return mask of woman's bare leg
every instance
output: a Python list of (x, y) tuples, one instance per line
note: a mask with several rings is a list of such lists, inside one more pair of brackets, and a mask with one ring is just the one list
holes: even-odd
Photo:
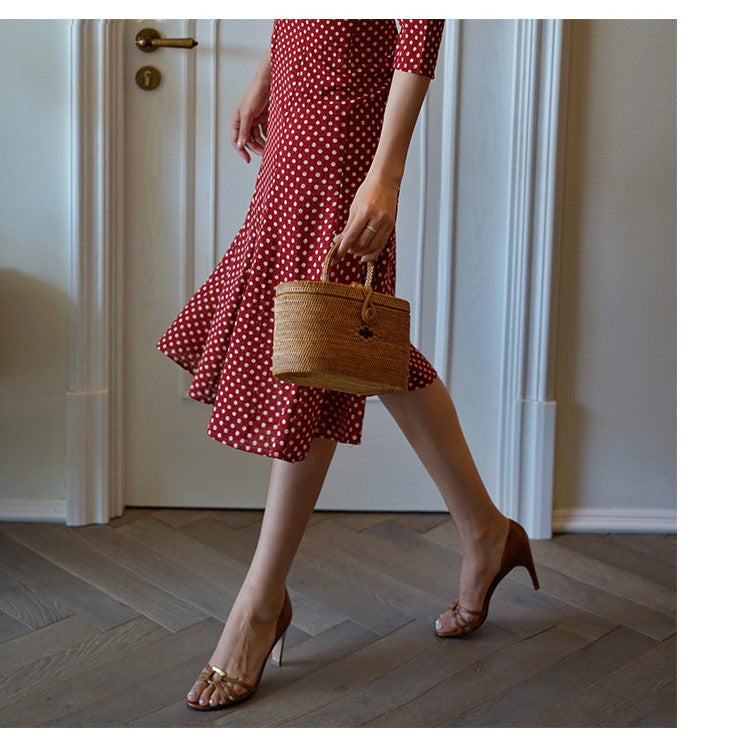
[(463, 552), (458, 596), (462, 605), (469, 609), (480, 610), (485, 593), (501, 562), (501, 554), (508, 532), (509, 522), (493, 503), (478, 472), (462, 431), (453, 401), (442, 380), (438, 376), (435, 381), (423, 388), (378, 396), (391, 414), (437, 486), (455, 522), (461, 537)]
[[(301, 461), (291, 462), (273, 459), (267, 500), (257, 546), (247, 575), (234, 603), (221, 636), (208, 663), (222, 667), (230, 675), (253, 683), (258, 675), (264, 658), (272, 644), (276, 622), (284, 601), (286, 578), (324, 482), (337, 442), (329, 439), (314, 438), (307, 458)], [(188, 694), (189, 701), (199, 701), (204, 704), (210, 700), (214, 688), (199, 679)]]

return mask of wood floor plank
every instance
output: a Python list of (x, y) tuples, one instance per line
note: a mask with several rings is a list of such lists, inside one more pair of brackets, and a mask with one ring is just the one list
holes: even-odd
[(70, 647), (74, 643), (83, 640), (87, 640), (102, 631), (85, 619), (77, 615), (73, 615), (35, 630), (15, 639), (0, 645), (0, 674), (9, 673), (23, 664), (43, 658)]
[(545, 594), (590, 612), (602, 618), (630, 628), (659, 640), (669, 638), (676, 630), (676, 623), (674, 619), (654, 610), (571, 577), (557, 570), (540, 564), (536, 562), (537, 573), (541, 580)]
[(405, 624), (420, 614), (418, 607), (424, 595), (414, 587), (403, 583), (326, 544), (315, 541), (311, 533), (324, 523), (320, 523), (309, 530), (302, 540), (288, 576), (289, 583), (296, 588), (310, 590), (310, 594), (334, 610), (379, 634), (385, 634)]
[(32, 628), (9, 615), (0, 612), (0, 644), (7, 642), (32, 631)]
[(462, 544), (457, 527), (454, 521), (451, 517), (443, 523), (437, 525), (421, 534), (424, 539), (431, 541), (444, 547), (450, 550), (457, 555), (462, 555)]
[(451, 521), (451, 515), (447, 512), (424, 512), (412, 513), (396, 513), (388, 521), (397, 524), (412, 532), (421, 534), (433, 528), (442, 523)]
[(674, 636), (659, 643), (620, 668), (599, 679), (584, 689), (534, 716), (534, 724), (558, 727), (623, 727), (648, 711), (643, 699), (668, 684), (675, 678), (676, 658), (676, 637)]
[(654, 582), (670, 590), (676, 591), (677, 577), (676, 552), (674, 547), (669, 544), (658, 554), (644, 554), (640, 549), (633, 549), (628, 545), (619, 541), (618, 534), (565, 533), (554, 535), (554, 542), (577, 552)]
[(449, 640), (431, 635), (432, 644), (403, 660), (392, 661), (390, 670), (352, 690), (327, 704), (282, 723), (282, 727), (357, 727), (418, 697), (425, 691), (458, 672), (489, 657), (501, 658), (501, 650), (518, 641), (517, 636), (505, 631), (493, 632), (481, 631), (481, 635), (470, 638), (457, 638)]
[(640, 706), (641, 714), (635, 719), (628, 723), (626, 727), (671, 728), (677, 728), (677, 679), (669, 682), (645, 698)]
[(364, 723), (368, 727), (433, 727), (446, 723), (465, 712), (489, 699), (496, 698), (510, 689), (516, 684), (587, 645), (588, 641), (579, 635), (557, 627), (553, 627), (533, 637), (522, 640), (456, 672), (436, 685), (424, 691), (417, 697)]
[(634, 533), (630, 534), (620, 533), (615, 533), (615, 539), (617, 543), (627, 546), (635, 552), (646, 557), (652, 557), (654, 561), (666, 557), (666, 558), (675, 551), (677, 554), (677, 536), (674, 534), (646, 534)]
[(657, 641), (629, 629), (618, 627), (609, 633), (552, 665), (519, 682), (512, 689), (493, 699), (488, 700), (457, 716), (443, 725), (450, 727), (515, 727), (521, 725), (546, 725), (538, 720), (537, 715), (540, 709), (547, 709), (561, 700), (569, 698), (610, 673), (625, 665), (633, 658), (655, 646)]
[[(94, 702), (78, 708), (62, 717), (44, 722), (49, 726), (124, 727), (130, 724), (161, 726), (201, 727), (210, 720), (206, 713), (196, 713), (184, 704), (184, 698), (211, 654), (220, 635), (218, 627), (194, 646), (185, 644), (183, 648), (185, 661), (176, 663), (180, 659), (175, 655), (175, 665), (171, 665), (144, 679), (135, 687), (120, 678), (118, 664), (114, 661), (105, 665), (112, 679), (112, 688)], [(323, 646), (325, 635), (313, 638), (298, 629), (292, 623), (287, 632), (284, 653), (284, 666), (288, 663), (289, 654), (293, 654), (305, 641), (313, 639), (319, 649)], [(153, 662), (163, 665), (164, 657), (160, 652)], [(269, 679), (262, 679), (263, 693), (267, 692)], [(306, 667), (313, 666), (314, 658), (309, 658)], [(283, 668), (283, 675), (287, 676), (291, 669)], [(268, 662), (269, 673), (275, 672)], [(340, 634), (341, 630), (336, 631), (336, 640)]]
[[(206, 661), (207, 649), (190, 656), (186, 645), (183, 652), (186, 660), (167, 667), (141, 681), (136, 688), (132, 685), (116, 687), (103, 699), (79, 709), (60, 718), (46, 722), (43, 726), (72, 727), (127, 727), (131, 724), (140, 726), (205, 727), (221, 713), (197, 712), (186, 706), (183, 700)], [(290, 669), (286, 667), (279, 669), (269, 661), (260, 684), (260, 699), (269, 693), (281, 673), (286, 678)], [(298, 644), (293, 644), (300, 632), (291, 627), (284, 652), (284, 660)], [(251, 709), (249, 702), (236, 707), (240, 710)], [(303, 665), (308, 668), (314, 665), (311, 661)], [(301, 633), (306, 640), (312, 639)]]
[(262, 522), (264, 512), (261, 510), (225, 510), (215, 510), (209, 512), (209, 516), (215, 520), (234, 529), (242, 528)]
[(358, 531), (363, 530), (375, 524), (382, 522), (387, 519), (394, 517), (394, 513), (366, 512), (331, 512), (315, 512), (314, 515), (318, 515), (321, 520), (332, 520), (353, 530)]
[[(182, 702), (205, 663), (204, 652), (192, 655), (185, 649), (184, 655), (186, 659), (144, 679), (137, 685), (114, 686), (104, 698), (77, 708), (63, 716), (45, 721), (39, 727), (80, 728), (124, 728), (130, 722), (151, 714), (159, 715), (158, 726), (184, 727), (192, 710)], [(175, 719), (171, 723), (163, 721), (163, 715), (171, 710)], [(201, 723), (196, 720), (193, 727), (200, 727)]]
[(151, 514), (156, 519), (175, 528), (178, 528), (189, 523), (209, 517), (209, 511), (201, 509), (188, 509), (170, 508), (168, 509), (154, 509)]
[(343, 613), (326, 605), (313, 597), (306, 594), (305, 589), (299, 586), (293, 587), (289, 585), (288, 587), (293, 607), (293, 616), (295, 624), (311, 636), (316, 636), (348, 620)]
[[(198, 540), (189, 532), (189, 525), (176, 529), (153, 518), (143, 518), (120, 528), (118, 532), (168, 556), (178, 563), (189, 568), (198, 566), (209, 572), (210, 576), (224, 587), (228, 589), (238, 590), (246, 577), (247, 566), (233, 558), (230, 553), (230, 541), (226, 542), (223, 551)], [(224, 538), (230, 538), (231, 530), (223, 527)], [(216, 523), (207, 518), (204, 523)]]
[[(123, 689), (128, 687), (131, 693), (141, 689), (152, 679), (156, 679), (162, 670), (200, 655), (205, 659), (209, 656), (222, 627), (216, 620), (206, 619), (196, 624), (175, 633), (170, 633), (154, 642), (144, 642), (124, 653), (112, 654), (104, 661), (86, 668), (71, 676), (62, 673), (56, 682), (26, 698), (25, 709), (33, 718), (32, 725), (58, 726), (67, 724), (65, 716), (94, 704), (109, 697), (114, 690), (124, 697)], [(177, 692), (169, 690), (170, 694), (151, 694), (158, 705), (163, 706), (177, 697)], [(190, 685), (180, 684), (181, 689), (185, 694)]]
[(260, 532), (260, 524), (253, 524), (228, 532), (225, 525), (212, 518), (205, 519), (184, 525), (180, 529), (183, 533), (224, 554), (242, 563), (245, 570), (249, 567), (256, 548)]
[(128, 571), (106, 555), (97, 551), (74, 533), (71, 529), (57, 525), (37, 523), (19, 523), (4, 528), (3, 532), (74, 575), (103, 590), (116, 599), (137, 610), (168, 629), (175, 631), (191, 625), (205, 618), (205, 613)]
[(289, 590), (300, 590), (337, 616), (357, 622), (373, 632), (380, 634), (412, 618), (405, 612), (393, 610), (389, 604), (385, 608), (376, 598), (376, 592), (361, 586), (355, 578), (321, 572), (315, 564), (310, 563), (307, 556), (302, 557), (299, 553), (289, 572), (288, 581)]
[(240, 719), (251, 720), (251, 725), (275, 726), (311, 712), (340, 699), (357, 687), (373, 680), (432, 645), (434, 637), (422, 622), (413, 621), (322, 668), (294, 682), (270, 699), (255, 704), (252, 711), (244, 716), (236, 716), (231, 720), (219, 719), (214, 722), (215, 726), (237, 725)]
[(73, 609), (63, 604), (40, 595), (32, 588), (27, 586), (17, 578), (9, 575), (7, 568), (0, 568), (0, 611), (18, 620), (32, 629), (36, 629), (60, 620), (74, 613)]
[[(205, 726), (214, 727), (215, 722), (220, 720), (223, 727), (269, 726), (272, 721), (282, 720), (286, 712), (279, 702), (287, 695), (293, 684), (339, 661), (373, 642), (377, 637), (374, 633), (347, 620), (333, 628), (284, 651), (283, 663), (280, 669), (269, 661), (257, 692), (250, 700), (235, 707), (212, 713), (201, 713), (190, 709), (179, 700), (159, 710), (150, 710), (128, 720), (128, 725), (140, 727), (175, 726), (194, 727)], [(195, 677), (192, 673), (187, 680), (188, 690)], [(293, 699), (288, 704), (293, 705)]]
[[(219, 524), (211, 518), (175, 529), (152, 518), (134, 522), (119, 531), (152, 548), (160, 550), (182, 565), (200, 565), (213, 580), (219, 581), (223, 588), (238, 592), (246, 576), (249, 562), (239, 561), (246, 558), (246, 547), (251, 544), (253, 531), (248, 528), (242, 528), (236, 531)], [(305, 594), (305, 587), (294, 587), (293, 578), (289, 577), (288, 583), (294, 608), (294, 626), (311, 635), (315, 635), (340, 623), (346, 616), (311, 596)]]
[(46, 559), (32, 550), (5, 535), (0, 535), (0, 565), (8, 575), (32, 589), (55, 609), (61, 611), (76, 612), (101, 629), (108, 629), (130, 620), (139, 615), (136, 611)]
[(104, 554), (116, 559), (117, 563), (157, 587), (175, 596), (204, 614), (225, 622), (238, 591), (222, 585), (210, 571), (194, 564), (194, 559), (188, 567), (168, 553), (153, 548), (134, 539), (130, 536), (103, 525), (90, 525), (74, 530), (76, 535)]
[(626, 727), (635, 721), (651, 712), (653, 706), (661, 704), (664, 698), (671, 712), (675, 713), (675, 702), (670, 703), (668, 698), (675, 696), (673, 687), (676, 676), (676, 661), (677, 636), (674, 635), (648, 652), (637, 657), (614, 673), (610, 674), (596, 684), (595, 700), (600, 708), (597, 712), (595, 725), (602, 727)]
[(616, 595), (663, 614), (671, 618), (675, 618), (676, 606), (676, 597), (674, 591), (647, 579), (575, 551), (567, 546), (562, 545), (553, 540), (532, 542), (532, 551), (535, 562), (544, 566), (563, 569), (566, 575), (594, 587), (612, 592)]
[(366, 562), (371, 568), (380, 570), (392, 577), (430, 592), (439, 602), (451, 603), (459, 581), (460, 557), (438, 545), (423, 541), (421, 534), (411, 531), (392, 518), (370, 526), (365, 530), (357, 533), (347, 529), (340, 529), (336, 523), (323, 523), (310, 530), (307, 535), (323, 544), (335, 544), (337, 548)]
[(109, 521), (108, 526), (116, 528), (138, 519), (151, 516), (154, 509), (152, 508), (144, 508), (126, 507), (122, 515)]
[[(43, 690), (53, 689), (64, 680), (75, 679), (79, 674), (100, 668), (109, 660), (142, 648), (167, 636), (169, 631), (145, 617), (139, 617), (121, 625), (73, 643), (64, 649), (20, 665), (13, 670), (0, 674), (0, 724), (7, 727), (36, 725), (37, 715), (31, 707), (34, 696)], [(53, 702), (64, 704), (65, 696), (64, 692), (57, 692)]]

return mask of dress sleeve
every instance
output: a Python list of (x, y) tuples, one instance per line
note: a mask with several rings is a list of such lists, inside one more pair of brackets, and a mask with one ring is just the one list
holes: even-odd
[(396, 43), (392, 67), (404, 71), (427, 76), (433, 79), (444, 25), (444, 19), (397, 19), (400, 27)]

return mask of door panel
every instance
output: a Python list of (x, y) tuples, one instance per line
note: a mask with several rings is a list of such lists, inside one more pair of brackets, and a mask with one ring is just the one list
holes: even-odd
[[(224, 446), (205, 435), (211, 407), (185, 396), (191, 376), (155, 349), (155, 341), (213, 269), (245, 219), (261, 158), (253, 153), (247, 166), (230, 146), (230, 119), (234, 108), (268, 47), (272, 20), (143, 20), (127, 22), (126, 104), (125, 338), (124, 401), (125, 491), (128, 505), (176, 507), (263, 507), (272, 460)], [(444, 510), (444, 506), (431, 481), (379, 399), (367, 398), (361, 446), (339, 444), (317, 507), (321, 509), (366, 510)], [(439, 117), (428, 118), (428, 102), (438, 96), (439, 77), (433, 81), (413, 139), (401, 195), (398, 222), (397, 295), (410, 299), (413, 311), (412, 341), (434, 362), (428, 342), (421, 342), (421, 326), (430, 326), (436, 316), (435, 292), (421, 293), (437, 286), (424, 277), (424, 235), (427, 181), (437, 180), (439, 168), (424, 169), (429, 153), (439, 154)], [(163, 37), (194, 37), (199, 43), (195, 49), (161, 49), (145, 54), (133, 43), (138, 30), (154, 26)], [(145, 65), (155, 66), (161, 73), (161, 85), (147, 92), (135, 84), (136, 70)], [(432, 203), (439, 198), (438, 184), (428, 190)]]

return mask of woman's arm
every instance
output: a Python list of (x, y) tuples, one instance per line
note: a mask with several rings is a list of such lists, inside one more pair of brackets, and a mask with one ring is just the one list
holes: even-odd
[(239, 102), (232, 117), (231, 132), (232, 145), (246, 163), (250, 163), (251, 158), (246, 148), (260, 155), (264, 152), (265, 140), (264, 134), (267, 125), (270, 82), (270, 48), (268, 48), (253, 78)]
[[(384, 114), (382, 128), (378, 146), (366, 177), (360, 186), (350, 206), (348, 220), (343, 232), (333, 239), (343, 238), (331, 261), (332, 266), (348, 252), (359, 257), (361, 262), (374, 261), (384, 248), (395, 224), (399, 192), (411, 139), (420, 110), (431, 80), (429, 76), (395, 69)], [(377, 229), (376, 234), (365, 228), (367, 224)]]

